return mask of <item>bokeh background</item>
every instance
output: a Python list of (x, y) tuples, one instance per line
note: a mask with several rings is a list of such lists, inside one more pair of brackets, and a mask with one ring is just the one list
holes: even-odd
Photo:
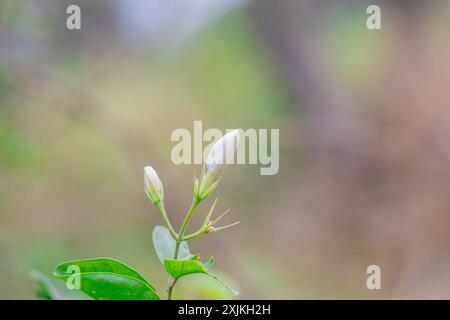
[[(240, 226), (193, 241), (190, 248), (204, 257), (216, 255), (217, 269), (240, 290), (240, 298), (268, 299), (355, 298), (450, 298), (450, 1), (374, 1), (382, 7), (382, 31), (368, 31), (366, 25), (368, 1), (344, 0), (251, 1), (233, 0), (99, 0), (95, 1), (1, 0), (0, 5), (0, 299), (34, 299), (35, 285), (28, 275), (33, 268), (49, 275), (56, 264), (69, 259), (105, 256), (115, 257), (138, 269), (163, 292), (167, 279), (150, 242), (153, 225), (162, 223), (158, 213), (147, 200), (143, 191), (143, 166), (154, 165), (164, 183), (168, 212), (178, 228), (191, 200), (194, 165), (175, 166), (170, 160), (172, 130), (179, 128), (193, 129), (193, 120), (202, 120), (205, 128), (280, 128), (280, 172), (273, 176), (260, 176), (258, 165), (230, 165), (216, 192), (219, 210), (233, 209), (225, 222), (241, 221)], [(204, 277), (181, 280), (175, 289), (177, 298), (230, 298), (225, 291)], [(65, 26), (67, 5), (81, 5), (82, 30), (69, 32)], [(382, 291), (366, 289), (366, 268), (373, 263), (382, 268)], [(198, 227), (209, 206), (203, 204), (189, 227)]]

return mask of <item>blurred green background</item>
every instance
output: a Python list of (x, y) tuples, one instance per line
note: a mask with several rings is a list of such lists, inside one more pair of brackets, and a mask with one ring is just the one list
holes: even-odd
[[(383, 30), (369, 31), (365, 26), (369, 1), (299, 0), (295, 1), (107, 0), (90, 1), (0, 0), (0, 299), (34, 299), (35, 286), (28, 274), (33, 268), (49, 275), (56, 264), (69, 259), (109, 256), (126, 262), (148, 277), (162, 293), (168, 280), (151, 245), (151, 229), (162, 222), (156, 209), (148, 202), (143, 191), (143, 166), (153, 165), (164, 183), (167, 210), (177, 229), (191, 201), (194, 165), (175, 166), (171, 161), (171, 132), (179, 127), (193, 131), (193, 120), (202, 120), (205, 128), (280, 128), (280, 172), (275, 176), (261, 176), (256, 165), (230, 165), (214, 196), (219, 197), (218, 210), (233, 209), (225, 222), (241, 221), (241, 225), (191, 242), (192, 251), (216, 258), (216, 270), (237, 286), (243, 299), (380, 298), (450, 298), (450, 28), (450, 2), (444, 1), (381, 1)], [(225, 290), (205, 277), (181, 279), (175, 290), (178, 298), (230, 298)], [(67, 5), (78, 4), (81, 8), (82, 30), (68, 31), (65, 26)], [(366, 268), (373, 263), (382, 268), (382, 291), (366, 289)], [(209, 206), (201, 206), (189, 228), (199, 226)]]

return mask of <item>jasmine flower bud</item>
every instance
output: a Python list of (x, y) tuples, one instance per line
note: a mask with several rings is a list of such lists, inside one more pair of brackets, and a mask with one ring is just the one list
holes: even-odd
[(194, 179), (194, 196), (200, 201), (205, 199), (214, 191), (224, 172), (227, 165), (233, 158), (234, 154), (237, 149), (239, 141), (239, 130), (233, 130), (222, 137), (215, 143), (209, 152), (201, 175), (200, 180)]
[(146, 166), (144, 169), (144, 180), (145, 186), (144, 190), (147, 196), (152, 203), (156, 205), (164, 200), (163, 187), (162, 183), (159, 177), (154, 169), (150, 166)]

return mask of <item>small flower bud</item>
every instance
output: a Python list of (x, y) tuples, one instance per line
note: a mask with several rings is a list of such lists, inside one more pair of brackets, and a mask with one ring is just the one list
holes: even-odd
[(155, 205), (164, 200), (163, 187), (162, 183), (158, 176), (156, 172), (151, 166), (144, 167), (144, 179), (145, 187), (144, 191), (151, 202)]
[(215, 189), (227, 165), (233, 158), (234, 154), (237, 149), (239, 141), (239, 130), (233, 130), (222, 137), (215, 143), (209, 152), (201, 176), (199, 180), (195, 179), (194, 194), (199, 201), (206, 199)]

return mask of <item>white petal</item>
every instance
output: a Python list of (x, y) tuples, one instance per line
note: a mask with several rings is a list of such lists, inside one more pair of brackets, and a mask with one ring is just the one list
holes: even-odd
[(153, 189), (157, 191), (163, 190), (162, 189), (162, 183), (158, 176), (156, 172), (151, 166), (148, 166), (144, 168), (145, 186), (147, 189)]
[(239, 141), (239, 130), (233, 130), (222, 137), (215, 143), (208, 154), (206, 161), (206, 166), (208, 171), (212, 171), (216, 170), (217, 166), (227, 164), (229, 160), (231, 160), (234, 154), (237, 149)]

